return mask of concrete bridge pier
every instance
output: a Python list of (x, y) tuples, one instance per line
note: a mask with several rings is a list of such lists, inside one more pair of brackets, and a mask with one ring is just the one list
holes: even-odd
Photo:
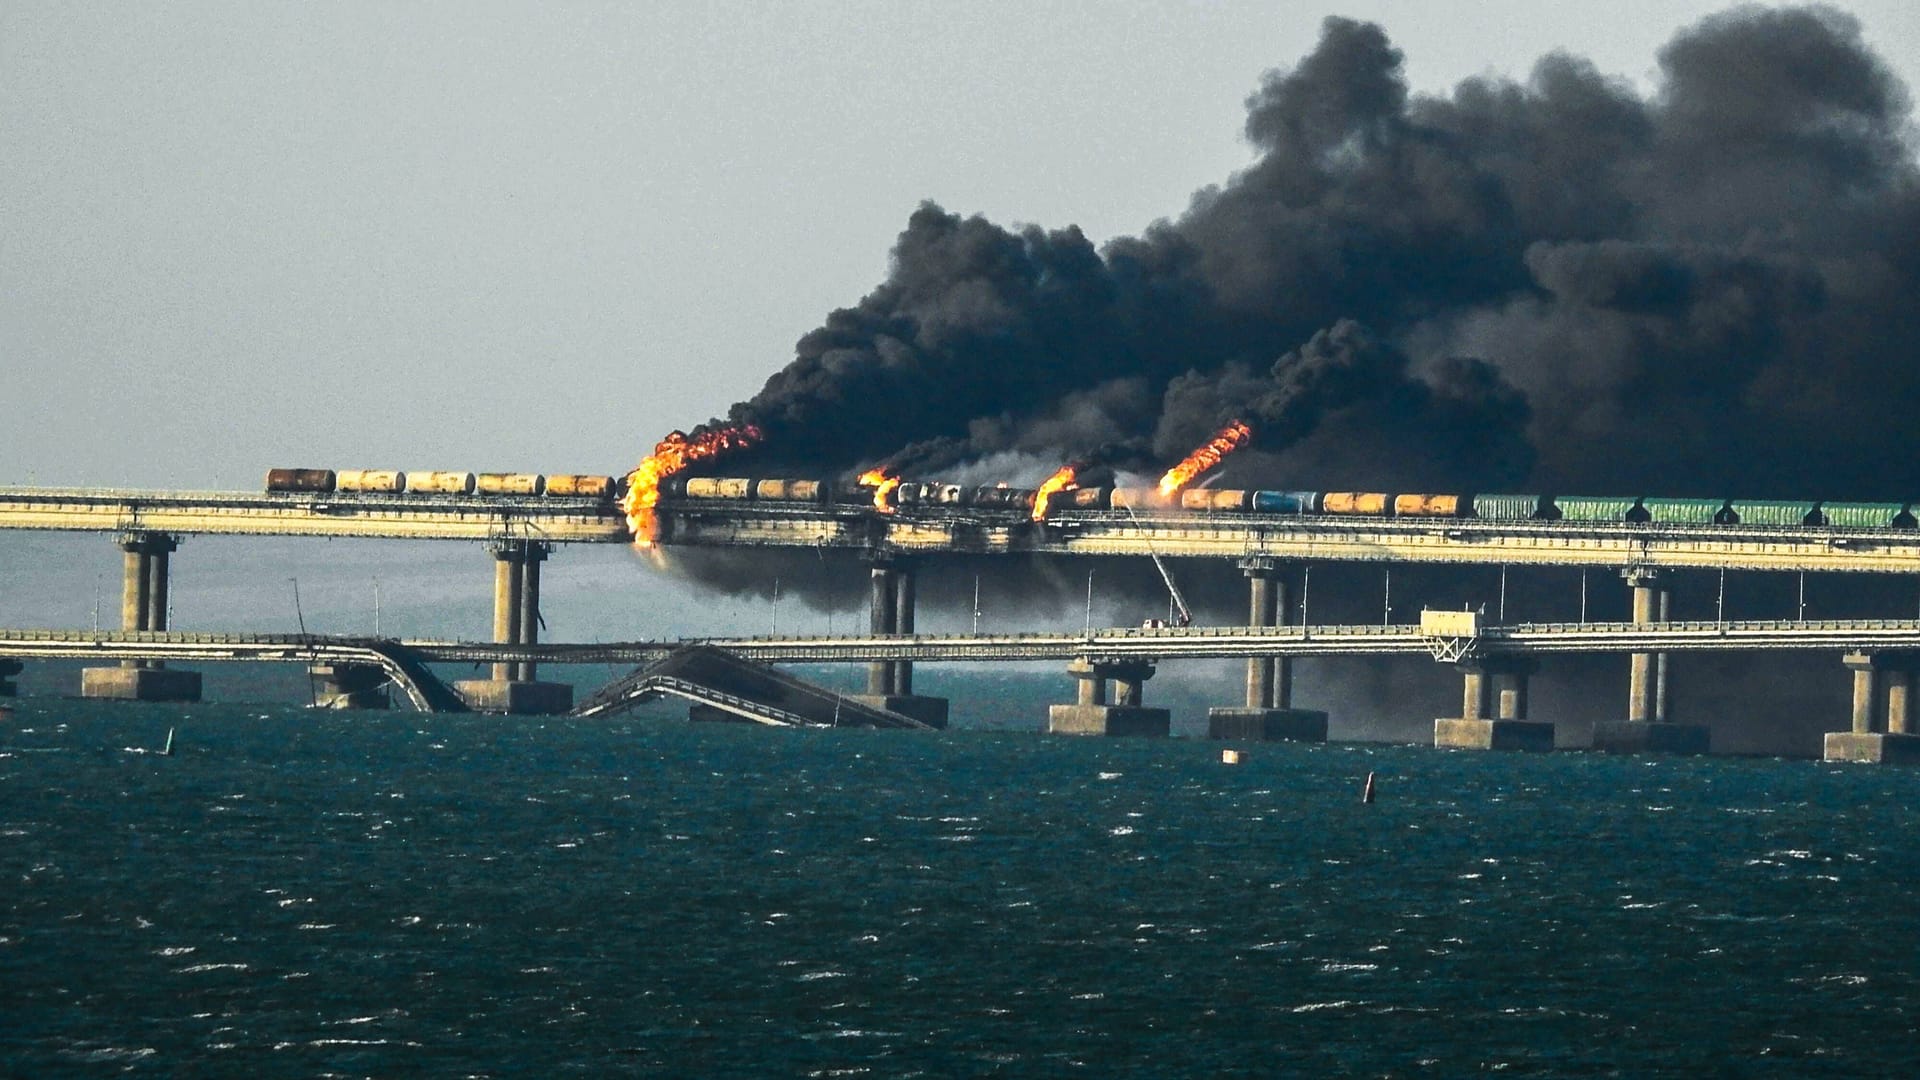
[[(1292, 658), (1284, 656), (1252, 657), (1247, 662), (1245, 706), (1209, 708), (1209, 738), (1249, 741), (1327, 741), (1327, 712), (1292, 708)], [(1239, 563), (1249, 583), (1249, 627), (1285, 626), (1291, 623), (1288, 578), (1278, 561), (1270, 558), (1246, 558)]]
[(0, 697), (16, 697), (19, 689), (13, 680), (23, 671), (23, 665), (20, 661), (8, 659), (0, 659)]
[[(1708, 726), (1673, 723), (1667, 713), (1668, 656), (1664, 653), (1635, 653), (1630, 655), (1628, 716), (1626, 722), (1604, 721), (1595, 724), (1592, 748), (1602, 752), (1703, 754), (1709, 751), (1710, 735)], [(1670, 620), (1671, 589), (1662, 571), (1653, 568), (1633, 567), (1622, 571), (1622, 577), (1633, 591), (1632, 622), (1641, 624), (1664, 623)]]
[[(551, 554), (551, 545), (541, 541), (507, 540), (489, 545), (495, 561), (494, 642), (517, 645), (538, 643), (540, 566)], [(546, 715), (564, 713), (572, 709), (572, 685), (536, 681), (536, 665), (529, 661), (504, 661), (493, 664), (492, 678), (456, 681), (452, 687), (472, 710), (493, 713)]]
[[(913, 688), (913, 662), (909, 660), (879, 660), (868, 663), (866, 694), (851, 695), (864, 704), (902, 714), (935, 728), (946, 728), (949, 717), (949, 699), (914, 694)], [(871, 563), (869, 632), (876, 635), (915, 634), (916, 568), (904, 560), (877, 558)]]
[(1496, 750), (1551, 751), (1554, 744), (1554, 724), (1529, 719), (1530, 698), (1529, 679), (1538, 670), (1538, 662), (1528, 657), (1492, 657), (1463, 661), (1458, 664), (1463, 680), (1463, 705), (1461, 717), (1435, 719), (1434, 746), (1444, 748)]
[(1850, 730), (1825, 734), (1824, 760), (1886, 764), (1920, 764), (1920, 734), (1914, 733), (1910, 709), (1915, 670), (1920, 668), (1920, 655), (1900, 652), (1850, 652), (1842, 660), (1852, 674), (1853, 691)]
[[(140, 632), (167, 631), (170, 582), (170, 554), (178, 548), (178, 538), (166, 533), (140, 533), (123, 534), (119, 543), (124, 554), (122, 631)], [(200, 673), (166, 669), (160, 661), (125, 661), (120, 666), (82, 669), (81, 693), (83, 697), (143, 701), (197, 702), (201, 699), (202, 681)]]
[[(1100, 661), (1082, 657), (1069, 663), (1068, 672), (1079, 680), (1076, 704), (1049, 706), (1049, 733), (1084, 735), (1166, 737), (1170, 731), (1170, 710), (1142, 705), (1144, 683), (1156, 672), (1151, 661)], [(1113, 691), (1109, 702), (1109, 683)]]
[(383, 710), (391, 707), (387, 673), (377, 665), (346, 663), (311, 664), (307, 670), (310, 679), (315, 680), (314, 704), (322, 708), (344, 710)]

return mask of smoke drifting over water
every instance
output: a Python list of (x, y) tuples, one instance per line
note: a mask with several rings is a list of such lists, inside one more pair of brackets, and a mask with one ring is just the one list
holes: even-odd
[(1259, 156), (1244, 172), (1197, 194), (1184, 214), (1097, 249), (1076, 229), (1010, 228), (923, 204), (900, 235), (887, 281), (798, 342), (796, 359), (729, 415), (768, 431), (747, 467), (847, 471), (887, 458), (923, 477), (997, 454), (1102, 461), (1144, 474), (1163, 468), (1237, 414), (1255, 425), (1257, 453), (1233, 461), (1236, 482), (1724, 495), (1898, 497), (1920, 490), (1920, 457), (1899, 452), (1920, 392), (1912, 357), (1920, 340), (1920, 205), (1905, 89), (1864, 46), (1850, 17), (1818, 8), (1728, 11), (1679, 34), (1660, 54), (1661, 85), (1647, 97), (1572, 55), (1549, 55), (1524, 82), (1472, 78), (1442, 97), (1410, 94), (1398, 52), (1380, 27), (1333, 17), (1312, 54), (1267, 78), (1250, 100), (1244, 131)]
[[(1855, 21), (1829, 8), (1733, 9), (1681, 32), (1659, 53), (1660, 83), (1649, 95), (1569, 54), (1545, 56), (1524, 81), (1476, 77), (1437, 97), (1410, 93), (1399, 53), (1381, 27), (1330, 17), (1313, 52), (1267, 76), (1249, 100), (1244, 132), (1258, 156), (1244, 171), (1195, 195), (1184, 213), (1097, 249), (1077, 228), (1007, 227), (923, 203), (898, 239), (887, 280), (798, 341), (796, 358), (727, 418), (765, 429), (765, 443), (724, 463), (732, 474), (845, 475), (884, 460), (909, 477), (1034, 482), (1073, 460), (1148, 481), (1236, 417), (1254, 427), (1254, 441), (1218, 471), (1234, 487), (1903, 500), (1920, 496), (1920, 462), (1908, 434), (1920, 404), (1920, 187), (1906, 89), (1863, 44)], [(1494, 601), (1500, 587), (1482, 571), (1406, 569), (1394, 576), (1401, 609)], [(1381, 618), (1380, 568), (1328, 566), (1315, 581), (1317, 620)], [(1085, 572), (1001, 563), (993, 577), (1018, 584), (1005, 603), (1078, 610)], [(1238, 622), (1245, 588), (1230, 565), (1179, 566), (1204, 621)], [(1584, 588), (1541, 571), (1515, 580), (1516, 618), (1576, 618)], [(712, 585), (764, 590), (772, 562), (720, 552), (679, 552), (676, 562)], [(1615, 699), (1617, 657), (1561, 664), (1547, 683), (1582, 687), (1562, 697), (1570, 715)], [(1828, 720), (1808, 705), (1793, 724), (1733, 737), (1805, 749)], [(1165, 593), (1145, 567), (1109, 567), (1100, 580), (1149, 607)], [(1326, 673), (1385, 711), (1385, 663)], [(965, 602), (971, 574), (927, 575), (920, 596), (934, 610)], [(1870, 580), (1834, 584), (1854, 616), (1891, 603)], [(1624, 589), (1596, 574), (1594, 618), (1624, 618)], [(1790, 669), (1817, 678), (1831, 657), (1756, 665), (1744, 659), (1699, 663)], [(1777, 596), (1757, 606), (1739, 594), (1726, 614), (1788, 616)], [(1683, 675), (1674, 690), (1683, 720), (1689, 698)]]

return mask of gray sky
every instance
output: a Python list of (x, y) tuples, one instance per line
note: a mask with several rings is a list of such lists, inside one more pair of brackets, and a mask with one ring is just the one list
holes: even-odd
[[(1004, 222), (1077, 223), (1096, 239), (1134, 232), (1246, 163), (1241, 104), (1266, 69), (1299, 59), (1330, 12), (1380, 21), (1404, 52), (1415, 88), (1432, 92), (1484, 71), (1522, 76), (1542, 53), (1562, 47), (1649, 87), (1660, 43), (1719, 3), (1390, 2), (1225, 4), (887, 3), (148, 5), (11, 1), (0, 16), (0, 483), (254, 488), (269, 465), (621, 472), (666, 431), (719, 414), (790, 358), (794, 339), (880, 281), (893, 237), (922, 198)], [(1919, 79), (1920, 4), (1850, 2), (1870, 44), (1912, 85)]]

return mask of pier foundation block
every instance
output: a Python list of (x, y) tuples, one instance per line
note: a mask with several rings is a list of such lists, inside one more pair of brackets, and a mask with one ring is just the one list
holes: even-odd
[(1328, 727), (1328, 713), (1323, 711), (1283, 708), (1235, 708), (1217, 707), (1208, 709), (1208, 738), (1217, 740), (1326, 742)]
[(1170, 709), (1121, 705), (1074, 705), (1053, 705), (1049, 707), (1049, 733), (1119, 737), (1167, 737), (1170, 732)]
[(1602, 752), (1629, 753), (1705, 754), (1709, 752), (1710, 734), (1708, 726), (1631, 720), (1627, 721), (1603, 721), (1595, 724), (1591, 749)]
[(315, 664), (308, 667), (309, 678), (314, 680), (314, 702), (317, 707), (344, 710), (383, 710), (392, 707), (387, 687), (388, 677), (385, 671), (374, 665), (342, 663), (338, 664)]
[(1486, 657), (1458, 662), (1457, 666), (1464, 684), (1461, 716), (1434, 720), (1434, 747), (1450, 749), (1546, 752), (1554, 750), (1554, 724), (1530, 719), (1530, 677), (1537, 672), (1538, 664), (1528, 657)]
[(81, 696), (85, 698), (155, 702), (200, 702), (202, 694), (202, 676), (197, 672), (158, 668), (99, 667), (82, 669)]
[(933, 728), (943, 729), (948, 726), (950, 702), (945, 698), (908, 694), (853, 694), (848, 697), (862, 704), (902, 714)]
[(573, 703), (573, 688), (570, 684), (492, 679), (456, 681), (451, 688), (470, 708), (478, 712), (517, 715), (555, 715), (569, 712)]
[(1920, 734), (1900, 733), (1827, 732), (1825, 736), (1824, 759), (1829, 762), (1843, 762), (1908, 765), (1920, 764)]
[(23, 664), (16, 660), (6, 659), (0, 661), (0, 697), (17, 697), (18, 689), (13, 679), (23, 671)]
[(1514, 719), (1473, 719), (1447, 718), (1435, 720), (1434, 744), (1437, 748), (1547, 752), (1554, 748), (1554, 725), (1549, 722)]

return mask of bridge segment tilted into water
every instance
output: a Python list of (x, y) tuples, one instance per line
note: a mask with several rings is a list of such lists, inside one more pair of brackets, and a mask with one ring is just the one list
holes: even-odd
[[(913, 695), (912, 663), (925, 659), (1100, 659), (1104, 670), (1081, 669), (1082, 705), (1097, 712), (1137, 708), (1143, 670), (1133, 657), (1247, 656), (1246, 709), (1217, 710), (1231, 723), (1283, 724), (1326, 717), (1290, 707), (1292, 657), (1424, 651), (1420, 635), (1406, 628), (1288, 628), (1290, 576), (1315, 561), (1611, 568), (1621, 572), (1634, 596), (1634, 629), (1489, 627), (1469, 656), (1462, 719), (1479, 724), (1498, 692), (1499, 722), (1523, 718), (1528, 653), (1622, 650), (1631, 654), (1627, 721), (1596, 732), (1596, 744), (1618, 738), (1621, 749), (1705, 749), (1705, 727), (1683, 731), (1666, 720), (1666, 654), (1698, 648), (1857, 648), (1855, 734), (1920, 739), (1905, 732), (1905, 700), (1915, 671), (1898, 630), (1841, 646), (1847, 633), (1870, 633), (1866, 624), (1709, 624), (1669, 622), (1667, 570), (1920, 574), (1918, 530), (1792, 525), (1586, 522), (1064, 510), (1036, 523), (1021, 512), (917, 505), (886, 513), (856, 505), (798, 505), (666, 499), (658, 507), (659, 543), (685, 546), (782, 547), (845, 552), (871, 561), (874, 592), (868, 636), (862, 639), (729, 642), (744, 655), (775, 660), (868, 660), (867, 703), (884, 710), (944, 717), (944, 702)], [(612, 503), (587, 499), (488, 495), (291, 494), (0, 487), (0, 529), (115, 533), (127, 555), (122, 624), (129, 631), (164, 632), (169, 552), (186, 535), (264, 535), (482, 541), (496, 560), (493, 678), (460, 683), (457, 694), (477, 707), (499, 711), (563, 711), (571, 702), (570, 687), (536, 680), (537, 664), (569, 661), (538, 646), (540, 566), (558, 544), (632, 542), (626, 523)], [(1040, 634), (969, 640), (913, 635), (915, 573), (946, 555), (1153, 556), (1236, 560), (1249, 577), (1251, 633), (1138, 638)], [(121, 670), (97, 669), (103, 684), (128, 684), (134, 697), (163, 661), (133, 661)], [(1121, 695), (1114, 705), (1104, 699), (1110, 681)]]
[(1906, 732), (1905, 681), (1878, 681), (1900, 666), (1877, 663), (1874, 657), (1920, 657), (1920, 620), (1771, 620), (1481, 625), (1469, 619), (1470, 637), (1414, 625), (1365, 625), (1111, 628), (1078, 633), (746, 637), (600, 643), (503, 643), (308, 635), (0, 630), (0, 660), (64, 658), (122, 662), (213, 661), (298, 662), (318, 668), (376, 667), (422, 711), (465, 711), (466, 705), (426, 665), (520, 663), (634, 665), (640, 669), (594, 695), (576, 712), (593, 716), (659, 693), (674, 693), (705, 706), (761, 723), (798, 725), (836, 723), (906, 727), (926, 726), (914, 719), (747, 664), (915, 661), (988, 662), (1069, 660), (1096, 666), (1148, 665), (1174, 659), (1423, 655), (1459, 666), (1467, 678), (1469, 700), (1484, 694), (1483, 673), (1509, 678), (1534, 656), (1574, 652), (1629, 653), (1691, 651), (1823, 650), (1843, 653), (1855, 674), (1854, 733), (1872, 729), (1876, 695), (1897, 685), (1887, 720), (1898, 735)]

